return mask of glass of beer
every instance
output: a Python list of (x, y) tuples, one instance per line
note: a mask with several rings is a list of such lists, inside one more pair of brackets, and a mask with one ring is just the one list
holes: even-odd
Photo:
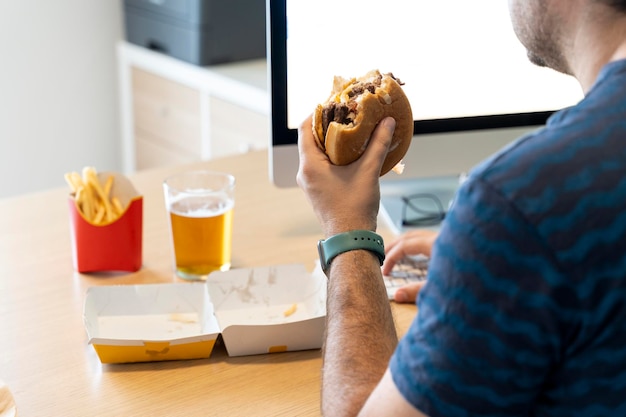
[(231, 263), (232, 237), (235, 179), (231, 174), (207, 171), (189, 171), (169, 177), (164, 182), (165, 203), (169, 218), (176, 273), (178, 277), (188, 280), (205, 280), (211, 272), (229, 270)]

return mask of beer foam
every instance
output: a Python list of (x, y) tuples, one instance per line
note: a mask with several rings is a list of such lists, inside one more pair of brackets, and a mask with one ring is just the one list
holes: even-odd
[(190, 217), (211, 217), (223, 214), (231, 210), (234, 206), (234, 200), (226, 195), (217, 195), (212, 197), (198, 196), (189, 196), (185, 195), (172, 201), (169, 210), (173, 213), (181, 216)]

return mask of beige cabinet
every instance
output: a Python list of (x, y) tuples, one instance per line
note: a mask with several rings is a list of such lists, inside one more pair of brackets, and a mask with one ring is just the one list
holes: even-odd
[(132, 98), (134, 145), (136, 168), (141, 169), (172, 163), (192, 162), (201, 159), (202, 152), (202, 127), (200, 101), (200, 93), (196, 90), (137, 68), (131, 68), (132, 82)]
[(266, 61), (261, 60), (210, 67), (199, 67), (123, 42), (118, 47), (121, 104), (123, 133), (122, 152), (124, 156), (124, 168), (127, 172), (166, 165), (193, 162), (265, 148), (269, 141), (268, 98), (266, 86)]

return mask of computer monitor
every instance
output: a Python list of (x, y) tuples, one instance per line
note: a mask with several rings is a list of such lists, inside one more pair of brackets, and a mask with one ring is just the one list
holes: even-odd
[(268, 68), (271, 105), (271, 149), (269, 153), (270, 179), (278, 187), (294, 187), (298, 164), (297, 145), (297, 127), (330, 93), (334, 76), (352, 77), (362, 75), (372, 69), (392, 73), (405, 83), (404, 89), (410, 100), (414, 117), (414, 138), (405, 159), (405, 171), (401, 176), (391, 172), (383, 178), (383, 185), (400, 181), (404, 183), (456, 175), (470, 168), (520, 135), (543, 124), (552, 112), (579, 102), (583, 93), (575, 79), (532, 64), (528, 61), (525, 50), (513, 32), (506, 2), (499, 0), (439, 0), (435, 1), (373, 0), (267, 0)]

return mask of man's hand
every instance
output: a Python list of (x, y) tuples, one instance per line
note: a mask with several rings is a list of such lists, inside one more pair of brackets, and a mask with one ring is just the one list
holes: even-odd
[(298, 184), (309, 199), (327, 238), (338, 233), (359, 229), (376, 231), (380, 195), (379, 182), (381, 168), (389, 146), (396, 122), (390, 117), (381, 121), (373, 133), (366, 150), (360, 158), (349, 165), (337, 166), (332, 164), (325, 153), (318, 146), (312, 132), (311, 116), (304, 121), (299, 130), (299, 143), (300, 163), (297, 179)]
[[(386, 244), (386, 258), (382, 268), (383, 275), (389, 275), (396, 263), (406, 256), (421, 254), (430, 257), (433, 244), (439, 233), (429, 230), (414, 230), (405, 233), (393, 241)], [(426, 281), (421, 281), (403, 286), (397, 290), (394, 296), (394, 301), (401, 303), (414, 303), (421, 289)]]

